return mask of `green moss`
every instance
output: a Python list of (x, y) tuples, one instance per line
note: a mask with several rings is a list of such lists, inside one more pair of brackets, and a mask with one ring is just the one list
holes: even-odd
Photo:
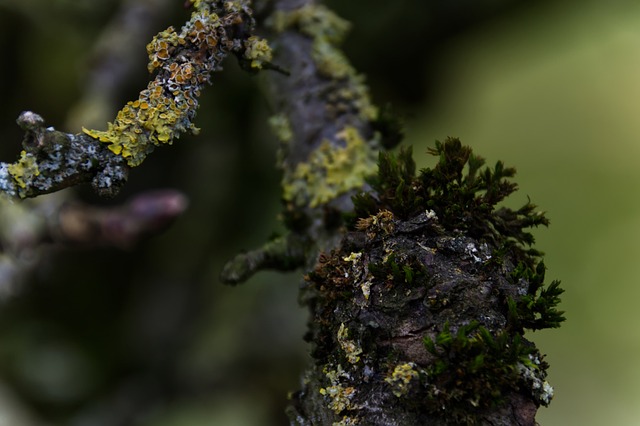
[(455, 138), (449, 138), (444, 143), (436, 142), (435, 148), (429, 149), (429, 153), (439, 158), (436, 167), (424, 169), (416, 177), (416, 168), (410, 148), (402, 148), (397, 156), (391, 153), (380, 153), (378, 175), (371, 182), (378, 195), (363, 193), (354, 198), (357, 217), (367, 217), (382, 209), (388, 209), (403, 220), (426, 210), (433, 210), (446, 229), (463, 231), (475, 238), (491, 242), (494, 247), (510, 249), (514, 247), (521, 250), (523, 255), (533, 257), (540, 253), (525, 249), (534, 243), (533, 235), (525, 229), (550, 223), (543, 212), (536, 211), (536, 206), (529, 202), (516, 210), (496, 206), (517, 189), (517, 185), (510, 180), (515, 174), (515, 169), (506, 167), (499, 160), (493, 168), (484, 167), (485, 160)]
[(511, 298), (508, 302), (511, 323), (514, 328), (536, 330), (548, 328), (557, 328), (565, 319), (564, 312), (556, 309), (561, 300), (559, 296), (564, 292), (558, 280), (553, 281), (545, 288), (544, 281), (546, 268), (541, 260), (534, 268), (524, 263), (520, 263), (511, 274), (511, 278), (514, 283), (524, 280), (528, 283), (528, 290), (526, 295), (516, 301)]
[(414, 257), (406, 255), (402, 253), (390, 252), (383, 262), (377, 264), (373, 263), (369, 264), (368, 268), (374, 278), (380, 279), (392, 284), (413, 284), (414, 280), (425, 275), (425, 267), (419, 260)]
[[(541, 361), (541, 357), (533, 345), (527, 342), (518, 334), (513, 334), (503, 331), (494, 336), (491, 332), (477, 322), (473, 321), (453, 332), (447, 323), (435, 339), (425, 338), (424, 343), (427, 350), (437, 358), (426, 371), (425, 384), (429, 392), (424, 402), (433, 412), (447, 412), (458, 421), (465, 421), (470, 413), (496, 406), (503, 402), (504, 395), (509, 392), (532, 387), (530, 382), (534, 380), (545, 384), (547, 364)], [(538, 394), (538, 404), (549, 405), (551, 394)], [(547, 393), (550, 388), (546, 383)]]
[[(541, 259), (542, 253), (532, 248), (534, 237), (527, 229), (535, 226), (548, 225), (548, 219), (530, 202), (515, 210), (497, 206), (518, 188), (510, 179), (515, 175), (515, 169), (506, 167), (499, 160), (493, 168), (484, 167), (485, 161), (457, 139), (449, 138), (444, 143), (436, 142), (436, 146), (428, 151), (439, 158), (435, 167), (425, 169), (416, 175), (416, 167), (410, 148), (402, 148), (397, 155), (390, 153), (379, 153), (378, 175), (370, 181), (375, 191), (360, 194), (354, 197), (355, 217), (350, 218), (353, 228), (363, 229), (363, 221), (367, 221), (384, 211), (389, 212), (401, 219), (406, 219), (427, 211), (435, 214), (440, 224), (451, 231), (463, 232), (474, 238), (488, 243), (495, 248), (493, 262), (500, 262), (505, 253), (512, 253), (519, 264), (511, 274), (511, 281), (525, 280), (528, 284), (527, 294), (518, 300), (509, 302), (512, 326), (532, 330), (557, 327), (564, 319), (563, 312), (557, 310), (562, 291), (559, 281), (553, 281), (546, 289), (543, 284), (545, 267)], [(400, 266), (391, 263), (377, 266), (385, 273), (389, 273), (397, 280), (403, 275)]]
[(344, 141), (344, 147), (335, 147), (326, 139), (310, 156), (309, 161), (298, 164), (293, 172), (285, 175), (283, 186), (283, 196), (285, 201), (292, 202), (299, 206), (308, 205), (313, 208), (330, 201), (340, 195), (354, 189), (362, 187), (365, 183), (365, 178), (375, 172), (375, 153), (368, 143), (362, 138), (357, 129), (351, 126), (346, 126), (336, 137)]

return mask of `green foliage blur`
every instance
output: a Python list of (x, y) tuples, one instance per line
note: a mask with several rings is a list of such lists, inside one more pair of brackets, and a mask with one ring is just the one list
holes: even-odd
[[(640, 3), (629, 1), (600, 2), (593, 0), (486, 1), (404, 0), (397, 1), (333, 0), (326, 2), (354, 25), (344, 50), (366, 76), (378, 104), (390, 103), (405, 115), (407, 139), (421, 168), (433, 163), (426, 149), (447, 136), (458, 137), (493, 164), (497, 159), (517, 168), (520, 191), (512, 197), (515, 208), (530, 199), (547, 212), (552, 227), (535, 231), (538, 248), (546, 253), (547, 280), (560, 279), (566, 291), (561, 308), (568, 318), (561, 328), (531, 334), (551, 366), (549, 380), (557, 392), (551, 406), (538, 412), (541, 425), (637, 425), (640, 370), (635, 351), (640, 344), (640, 327), (636, 327), (636, 238), (640, 238), (639, 158), (640, 140)], [(271, 110), (259, 91), (260, 79), (243, 74), (231, 59), (204, 94), (196, 124), (203, 129), (197, 138), (182, 137), (174, 146), (157, 150), (132, 175), (125, 191), (114, 200), (99, 200), (86, 188), (77, 189), (80, 198), (94, 203), (120, 203), (142, 190), (170, 187), (186, 192), (191, 206), (169, 231), (129, 251), (48, 249), (26, 285), (0, 303), (0, 412), (21, 420), (16, 425), (254, 426), (285, 425), (286, 393), (296, 388), (307, 358), (303, 338), (306, 316), (296, 301), (301, 274), (262, 273), (238, 289), (222, 286), (216, 278), (224, 262), (240, 249), (251, 249), (282, 228), (279, 222), (279, 176), (274, 167), (277, 143), (265, 124)], [(93, 47), (100, 33), (124, 0), (0, 0), (0, 161), (12, 161), (20, 150), (21, 134), (14, 120), (23, 109), (40, 113), (49, 124), (65, 130), (71, 109), (82, 93), (87, 73), (99, 59)], [(139, 70), (117, 94), (122, 103), (135, 98), (147, 81), (143, 42)], [(179, 24), (188, 14), (176, 0), (155, 30)]]

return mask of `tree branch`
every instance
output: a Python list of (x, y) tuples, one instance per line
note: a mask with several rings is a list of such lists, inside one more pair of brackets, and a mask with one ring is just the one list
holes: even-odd
[(18, 125), (26, 132), (22, 143), (23, 149), (19, 160), (14, 164), (0, 163), (0, 191), (12, 197), (28, 198), (57, 191), (71, 186), (90, 182), (96, 191), (103, 196), (112, 196), (116, 194), (127, 179), (129, 169), (123, 157), (113, 154), (105, 145), (94, 139), (82, 134), (77, 135), (61, 132), (46, 126), (43, 118), (32, 112), (22, 112), (17, 121)]
[(194, 7), (191, 18), (178, 33), (171, 27), (155, 36), (147, 48), (149, 55), (149, 72), (158, 72), (137, 100), (128, 102), (119, 112), (106, 131), (83, 129), (84, 134), (74, 135), (45, 128), (43, 118), (31, 112), (23, 113), (17, 121), (26, 133), (21, 158), (14, 164), (0, 163), (0, 190), (12, 196), (31, 197), (55, 191), (76, 184), (91, 181), (95, 189), (102, 195), (114, 195), (126, 180), (128, 167), (138, 166), (156, 146), (171, 144), (185, 131), (198, 132), (194, 124), (200, 91), (210, 80), (210, 73), (219, 70), (222, 59), (233, 53), (249, 69), (258, 70), (271, 59), (271, 52), (265, 41), (253, 35), (254, 23), (251, 10), (245, 1), (229, 2), (214, 0), (190, 0)]
[(46, 247), (82, 248), (113, 247), (124, 249), (129, 249), (147, 238), (163, 231), (179, 216), (184, 212), (188, 204), (186, 196), (176, 190), (157, 190), (144, 192), (132, 198), (122, 205), (103, 207), (96, 207), (77, 201), (69, 201), (67, 195), (61, 192), (16, 203), (6, 199), (0, 199), (0, 300), (14, 292), (28, 272), (37, 266)]
[(107, 119), (119, 107), (118, 103), (129, 80), (144, 63), (146, 59), (139, 54), (154, 33), (158, 23), (165, 18), (169, 11), (171, 5), (176, 3), (171, 0), (121, 0), (119, 9), (107, 24), (96, 41), (88, 60), (89, 64), (80, 99), (70, 108), (65, 128), (70, 129), (79, 129), (84, 126), (89, 128), (103, 126)]
[[(313, 267), (321, 251), (329, 251), (338, 245), (341, 234), (338, 229), (342, 214), (353, 209), (351, 197), (367, 186), (365, 178), (375, 173), (377, 153), (381, 143), (381, 135), (375, 131), (379, 111), (372, 103), (363, 77), (351, 66), (339, 47), (349, 28), (350, 24), (314, 1), (276, 1), (267, 23), (269, 38), (274, 50), (274, 63), (288, 71), (289, 75), (274, 73), (267, 75), (267, 93), (276, 113), (270, 121), (281, 143), (278, 156), (283, 175), (284, 220), (294, 237), (286, 237), (293, 242), (305, 241), (304, 258), (298, 257), (296, 262), (274, 262), (267, 264), (251, 259), (253, 254), (261, 256), (262, 250), (241, 254), (233, 263), (244, 263), (245, 279), (261, 268), (285, 267), (290, 270), (305, 265), (309, 268)], [(221, 280), (236, 283), (236, 278), (228, 275), (229, 267), (222, 272)]]
[[(311, 311), (307, 340), (311, 341), (313, 362), (305, 372), (301, 390), (293, 394), (288, 414), (293, 425), (440, 425), (453, 424), (534, 425), (537, 406), (549, 404), (553, 390), (545, 380), (547, 366), (539, 351), (523, 337), (524, 329), (555, 327), (565, 318), (555, 309), (561, 292), (555, 282), (543, 291), (544, 268), (538, 252), (528, 247), (534, 238), (523, 229), (549, 223), (530, 203), (516, 211), (494, 207), (517, 187), (509, 181), (515, 171), (499, 162), (494, 169), (481, 169), (485, 161), (455, 140), (449, 140), (430, 151), (441, 158), (437, 166), (417, 176), (410, 150), (402, 150), (398, 157), (381, 155), (376, 169), (374, 157), (383, 144), (381, 129), (394, 128), (381, 122), (361, 79), (337, 47), (349, 25), (324, 7), (311, 0), (275, 0), (269, 22), (275, 62), (290, 72), (290, 76), (269, 75), (269, 94), (277, 113), (271, 121), (281, 141), (280, 164), (283, 171), (284, 218), (291, 235), (281, 241), (280, 253), (287, 254), (286, 241), (294, 234), (307, 244), (297, 262), (264, 262), (267, 247), (244, 254), (228, 264), (222, 278), (235, 283), (263, 267), (291, 267), (306, 265), (309, 270), (301, 298)], [(230, 273), (240, 263), (243, 274)]]

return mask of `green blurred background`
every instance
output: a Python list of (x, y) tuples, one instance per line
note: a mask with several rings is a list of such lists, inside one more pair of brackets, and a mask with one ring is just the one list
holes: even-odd
[[(358, 69), (367, 75), (376, 102), (392, 104), (406, 116), (407, 138), (423, 167), (433, 163), (424, 153), (434, 140), (457, 135), (491, 163), (499, 159), (517, 168), (520, 189), (511, 202), (522, 205), (528, 197), (548, 213), (552, 228), (536, 230), (538, 247), (545, 252), (549, 279), (561, 279), (566, 290), (562, 305), (568, 319), (561, 329), (531, 334), (551, 365), (549, 380), (557, 392), (551, 406), (538, 412), (541, 425), (636, 425), (640, 420), (640, 384), (638, 298), (635, 256), (640, 256), (640, 199), (638, 195), (640, 136), (640, 4), (633, 1), (402, 0), (398, 1), (334, 0), (327, 3), (355, 25), (344, 48)], [(239, 250), (252, 248), (283, 227), (278, 223), (278, 173), (274, 168), (276, 143), (264, 123), (271, 111), (258, 89), (260, 79), (242, 74), (231, 60), (223, 73), (214, 76), (214, 85), (205, 92), (197, 122), (203, 131), (198, 138), (183, 138), (172, 147), (158, 150), (133, 174), (123, 194), (110, 201), (99, 200), (86, 188), (77, 189), (78, 197), (92, 203), (120, 203), (142, 190), (171, 186), (185, 192), (191, 200), (189, 211), (167, 232), (129, 251), (45, 248), (40, 263), (20, 289), (0, 303), (0, 424), (23, 426), (40, 425), (109, 426), (285, 425), (286, 392), (295, 389), (307, 357), (302, 338), (306, 316), (296, 301), (300, 274), (261, 273), (240, 288), (223, 287), (216, 278), (223, 262)], [(64, 130), (90, 71), (100, 60), (93, 47), (102, 29), (126, 1), (104, 0), (0, 0), (0, 159), (11, 162), (19, 151), (21, 135), (14, 121), (22, 110), (31, 109), (43, 115), (48, 123)], [(147, 83), (144, 42), (140, 43), (140, 63), (125, 85), (109, 118)], [(153, 31), (182, 22), (188, 14), (179, 0), (166, 2), (166, 10)]]

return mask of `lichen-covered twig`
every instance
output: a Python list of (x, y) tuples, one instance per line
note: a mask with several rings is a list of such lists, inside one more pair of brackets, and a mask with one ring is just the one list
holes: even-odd
[(27, 111), (20, 115), (17, 122), (24, 131), (23, 149), (20, 159), (12, 164), (0, 163), (0, 191), (12, 197), (27, 198), (49, 193), (82, 183), (90, 182), (98, 193), (105, 196), (114, 196), (127, 179), (129, 169), (122, 157), (114, 155), (105, 145), (85, 135), (65, 133), (46, 126), (43, 118), (32, 112)]
[(254, 21), (247, 1), (190, 0), (194, 9), (191, 18), (178, 33), (171, 27), (157, 35), (147, 47), (149, 55), (149, 71), (156, 73), (155, 79), (140, 94), (139, 99), (127, 103), (104, 131), (83, 128), (83, 134), (73, 135), (45, 127), (43, 119), (34, 113), (23, 113), (17, 121), (26, 132), (21, 158), (14, 164), (0, 163), (0, 192), (23, 198), (51, 192), (89, 180), (102, 195), (114, 195), (126, 180), (127, 168), (139, 165), (156, 146), (170, 144), (185, 131), (197, 132), (194, 122), (200, 91), (210, 80), (210, 73), (220, 69), (221, 60), (233, 53), (250, 69), (259, 69), (271, 59), (271, 50), (265, 41), (253, 35)]
[[(528, 228), (549, 223), (531, 202), (516, 210), (495, 207), (518, 187), (510, 180), (516, 171), (498, 162), (494, 168), (483, 168), (485, 161), (455, 139), (449, 139), (429, 152), (440, 156), (437, 166), (417, 174), (410, 150), (402, 150), (398, 157), (381, 153), (377, 165), (374, 161), (382, 139), (380, 119), (369, 100), (365, 86), (336, 46), (349, 25), (313, 0), (277, 0), (270, 20), (275, 61), (290, 71), (290, 77), (270, 75), (270, 96), (277, 114), (270, 120), (282, 143), (280, 153), (285, 221), (292, 235), (303, 236), (305, 258), (297, 261), (309, 267), (301, 297), (311, 312), (307, 337), (312, 345), (312, 363), (305, 372), (301, 389), (292, 395), (288, 412), (292, 426), (363, 424), (389, 426), (468, 424), (535, 425), (536, 408), (549, 404), (554, 391), (546, 381), (547, 365), (538, 349), (523, 337), (524, 330), (557, 327), (565, 318), (556, 308), (562, 291), (556, 281), (544, 287), (544, 267)], [(225, 269), (222, 278), (234, 283), (263, 267), (281, 267), (285, 262), (266, 261), (268, 246), (236, 257)], [(288, 254), (285, 237), (276, 244), (281, 255)]]
[(310, 244), (302, 234), (289, 233), (285, 236), (278, 237), (266, 243), (261, 247), (255, 250), (240, 254), (226, 264), (221, 274), (227, 284), (237, 284), (243, 282), (259, 270), (272, 269), (282, 271), (288, 271), (296, 269), (305, 263), (308, 255), (306, 251)]
[(165, 18), (175, 1), (171, 0), (125, 0), (120, 2), (119, 8), (104, 28), (96, 41), (89, 57), (86, 75), (84, 76), (81, 96), (75, 104), (70, 108), (65, 127), (69, 129), (79, 129), (83, 126), (89, 128), (103, 126), (117, 109), (127, 83), (147, 60), (140, 53), (157, 29), (158, 23)]
[(221, 63), (229, 53), (234, 53), (249, 62), (250, 67), (260, 69), (263, 63), (271, 59), (270, 50), (265, 41), (251, 35), (254, 24), (248, 4), (240, 1), (232, 2), (193, 0), (195, 11), (179, 33), (171, 27), (155, 36), (147, 48), (150, 62), (148, 66), (149, 72), (157, 72), (156, 76), (140, 94), (139, 100), (129, 101), (106, 131), (83, 129), (85, 133), (106, 143), (111, 151), (125, 158), (130, 166), (138, 166), (156, 146), (172, 143), (181, 133), (198, 131), (193, 121), (198, 105), (198, 98), (202, 89), (210, 80), (210, 74), (220, 68)]
[[(270, 42), (274, 49), (274, 62), (288, 71), (289, 75), (273, 73), (268, 74), (267, 90), (275, 112), (270, 122), (281, 143), (279, 154), (279, 165), (283, 173), (284, 219), (292, 233), (305, 236), (291, 240), (306, 241), (306, 259), (302, 259), (296, 264), (280, 262), (268, 264), (246, 259), (253, 255), (263, 256), (260, 250), (240, 255), (246, 264), (257, 265), (251, 272), (278, 264), (285, 264), (289, 267), (312, 266), (321, 251), (333, 249), (339, 240), (340, 215), (352, 209), (351, 196), (366, 187), (366, 177), (375, 173), (377, 153), (381, 144), (380, 135), (375, 130), (379, 110), (372, 104), (363, 77), (351, 66), (339, 47), (349, 29), (350, 24), (325, 7), (313, 1), (275, 1), (273, 14), (267, 21)], [(226, 274), (227, 268), (222, 275), (223, 281), (237, 281)]]
[[(81, 202), (73, 201), (74, 191), (63, 191), (18, 203), (0, 199), (0, 297), (18, 288), (46, 255), (48, 247), (81, 247), (112, 246), (129, 249), (147, 235), (162, 232), (165, 226), (186, 208), (185, 196), (175, 191), (144, 193), (128, 204), (109, 207), (93, 207)], [(99, 192), (106, 195), (113, 195), (124, 181), (128, 168), (123, 160), (108, 150), (106, 146), (84, 135), (73, 135), (57, 131), (44, 125), (44, 120), (35, 113), (25, 112), (19, 117), (18, 123), (25, 131), (24, 145), (25, 153), (17, 164), (7, 165), (7, 172), (13, 172), (15, 176), (4, 181), (6, 194), (27, 197), (39, 195), (83, 182), (93, 182)], [(68, 114), (65, 128), (78, 128), (82, 125), (98, 125), (107, 121), (106, 112), (113, 109), (116, 100), (136, 63), (142, 63), (145, 58), (136, 59), (137, 47), (143, 46), (150, 37), (151, 29), (168, 9), (169, 0), (126, 0), (103, 32), (95, 47), (93, 66), (87, 77), (81, 100)]]

